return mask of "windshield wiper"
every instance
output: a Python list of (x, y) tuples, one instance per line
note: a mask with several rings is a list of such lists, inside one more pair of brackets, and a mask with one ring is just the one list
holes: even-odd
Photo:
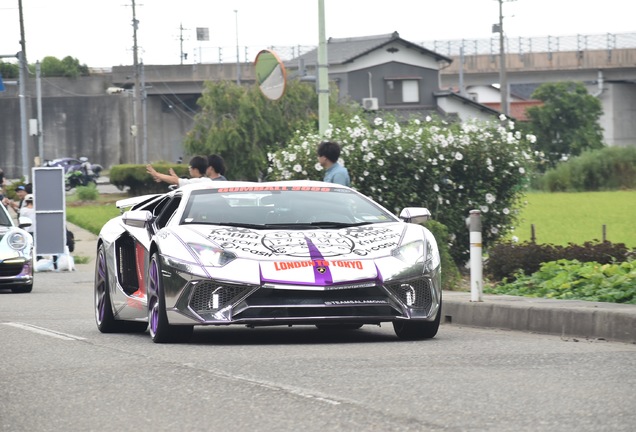
[(373, 222), (344, 222), (322, 221), (318, 221), (316, 222), (312, 222), (305, 224), (311, 226), (315, 226), (323, 228), (330, 228), (351, 227), (355, 227), (359, 226), (368, 225)]

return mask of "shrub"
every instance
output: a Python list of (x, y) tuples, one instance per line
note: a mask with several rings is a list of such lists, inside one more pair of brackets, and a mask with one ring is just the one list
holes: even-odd
[(94, 201), (99, 197), (99, 192), (95, 184), (93, 183), (86, 186), (78, 186), (76, 189), (76, 193), (78, 197), (81, 201)]
[(416, 205), (428, 207), (435, 219), (447, 227), (451, 235), (451, 255), (457, 264), (467, 261), (469, 254), (469, 232), (464, 222), (471, 209), (480, 209), (482, 214), (483, 242), (486, 247), (511, 230), (520, 207), (533, 157), (529, 149), (535, 137), (523, 136), (514, 130), (514, 124), (506, 120), (486, 122), (476, 120), (461, 124), (451, 123), (429, 117), (422, 121), (415, 118), (401, 123), (388, 115), (367, 121), (359, 116), (343, 118), (334, 116), (323, 138), (316, 132), (299, 131), (286, 147), (268, 155), (271, 164), (267, 178), (275, 180), (308, 179), (321, 180), (323, 176), (322, 167), (317, 163), (316, 145), (324, 138), (340, 142), (342, 148), (341, 161), (349, 171), (353, 187), (396, 213), (403, 207)]
[(437, 242), (440, 254), (442, 273), (441, 277), (442, 285), (442, 289), (447, 290), (451, 290), (455, 289), (462, 279), (459, 271), (450, 254), (449, 246), (450, 244), (450, 236), (446, 227), (442, 224), (434, 220), (430, 220), (423, 224), (426, 228), (430, 230)]
[(599, 150), (587, 151), (578, 156), (571, 159), (546, 172), (541, 181), (542, 189), (550, 192), (567, 191), (592, 191), (626, 189), (636, 189), (636, 147), (607, 147)]
[(543, 264), (538, 271), (528, 276), (520, 275), (512, 282), (505, 281), (493, 287), (487, 287), (484, 292), (492, 294), (501, 294), (558, 299), (574, 299), (590, 301), (636, 304), (636, 261), (630, 260), (622, 263), (602, 264), (595, 262), (581, 262), (577, 260), (567, 260), (563, 259)]
[[(146, 165), (117, 165), (112, 167), (109, 174), (110, 178), (110, 183), (122, 190), (126, 187), (129, 187), (128, 195), (135, 196), (156, 193), (164, 193), (168, 191), (168, 184), (161, 182), (157, 183), (146, 171)], [(185, 178), (188, 174), (188, 166), (185, 164), (175, 164), (163, 162), (158, 162), (152, 166), (158, 171), (167, 174), (170, 168), (174, 169), (177, 175)]]
[(596, 262), (603, 264), (626, 261), (630, 254), (630, 250), (623, 243), (599, 242), (586, 242), (582, 245), (576, 245), (571, 243), (564, 247), (550, 244), (539, 244), (530, 242), (518, 243), (506, 241), (497, 244), (488, 250), (488, 256), (485, 267), (485, 273), (494, 280), (499, 281), (506, 279), (514, 279), (521, 274), (530, 275), (538, 271), (544, 263), (551, 262), (563, 259), (570, 260), (577, 260), (581, 262)]

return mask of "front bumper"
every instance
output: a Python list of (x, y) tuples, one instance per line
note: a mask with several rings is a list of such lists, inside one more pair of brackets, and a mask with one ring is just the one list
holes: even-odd
[(33, 267), (31, 259), (19, 258), (2, 260), (0, 263), (0, 288), (7, 288), (17, 286), (33, 285)]
[(164, 268), (162, 274), (165, 288), (168, 320), (172, 324), (226, 325), (239, 324), (255, 326), (332, 323), (346, 323), (373, 324), (398, 320), (416, 320), (433, 321), (437, 314), (441, 297), (441, 286), (439, 269), (432, 274), (392, 282), (371, 281), (325, 286), (305, 286), (265, 283), (261, 285), (245, 285), (198, 278)]

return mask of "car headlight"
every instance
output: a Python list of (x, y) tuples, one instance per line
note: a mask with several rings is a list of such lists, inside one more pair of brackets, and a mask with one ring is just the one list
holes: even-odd
[(222, 249), (213, 247), (212, 246), (193, 243), (189, 243), (188, 245), (197, 256), (204, 266), (208, 266), (221, 267), (236, 259), (236, 255), (234, 253), (226, 251)]
[(21, 232), (14, 232), (10, 234), (7, 241), (10, 247), (16, 250), (20, 251), (26, 248), (28, 244), (28, 240), (26, 236), (29, 235)]
[(441, 260), (438, 247), (437, 242), (435, 238), (431, 232), (427, 230), (425, 234), (426, 242), (427, 246), (426, 263), (426, 271), (430, 272), (439, 267), (441, 263)]
[(423, 240), (419, 240), (404, 245), (400, 247), (393, 250), (392, 255), (408, 264), (422, 263), (424, 259), (425, 245)]
[(432, 234), (426, 233), (426, 241), (420, 240), (409, 243), (395, 249), (392, 253), (393, 256), (408, 264), (424, 264), (424, 272), (431, 272), (439, 266), (440, 262), (439, 254), (437, 251), (437, 244)]

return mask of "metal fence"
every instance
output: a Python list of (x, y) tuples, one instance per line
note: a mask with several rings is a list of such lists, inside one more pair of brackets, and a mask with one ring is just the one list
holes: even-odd
[[(254, 61), (258, 53), (264, 49), (268, 49), (274, 52), (284, 61), (290, 60), (308, 52), (316, 48), (315, 46), (304, 46), (298, 45), (296, 46), (275, 46), (263, 47), (245, 46), (240, 48), (239, 53), (240, 62), (250, 63)], [(226, 46), (224, 47), (199, 47), (194, 50), (194, 63), (235, 63), (237, 60), (237, 51), (236, 47)]]
[[(516, 53), (520, 54), (536, 52), (546, 53), (568, 51), (610, 50), (626, 48), (636, 48), (636, 33), (624, 33), (616, 34), (609, 33), (605, 34), (558, 36), (526, 37), (505, 37), (505, 52), (510, 53)], [(494, 55), (499, 53), (499, 36), (488, 39), (479, 39), (471, 40), (467, 39), (439, 41), (427, 41), (418, 43), (426, 48), (446, 56), (459, 56), (463, 47), (463, 55), (482, 55), (489, 54)]]
[[(608, 33), (603, 34), (556, 36), (524, 37), (505, 37), (505, 52), (510, 53), (516, 53), (521, 54), (535, 52), (544, 52), (548, 53), (566, 51), (610, 50), (626, 48), (636, 48), (636, 33)], [(487, 39), (432, 40), (415, 43), (445, 56), (460, 56), (463, 47), (463, 55), (475, 55), (482, 54), (499, 55), (499, 36)], [(199, 47), (194, 50), (194, 63), (235, 63), (237, 59), (237, 50), (235, 45), (225, 47)], [(316, 46), (298, 46), (271, 46), (266, 48), (275, 52), (284, 61), (290, 60), (316, 48)], [(263, 47), (244, 46), (239, 51), (240, 62), (252, 62)]]

